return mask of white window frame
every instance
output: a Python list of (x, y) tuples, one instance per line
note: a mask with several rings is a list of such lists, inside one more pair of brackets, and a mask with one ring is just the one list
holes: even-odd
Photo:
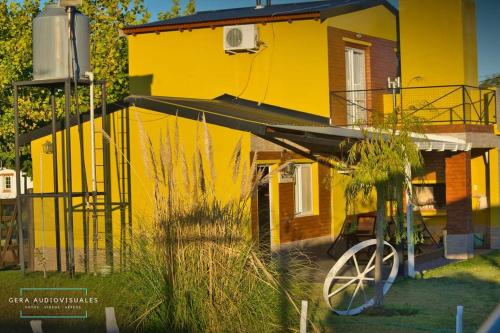
[[(347, 106), (347, 119), (348, 125), (356, 125), (357, 122), (366, 122), (367, 118), (367, 112), (366, 108), (367, 104), (366, 99), (366, 54), (365, 50), (351, 47), (345, 47), (346, 71), (346, 80), (347, 100), (351, 102)], [(355, 67), (355, 56), (361, 57), (363, 61), (359, 63), (359, 67)], [(354, 78), (356, 77), (355, 72), (358, 72), (359, 82), (354, 82)]]
[(11, 192), (12, 190), (12, 176), (10, 175), (4, 175), (3, 177), (2, 175), (3, 181), (3, 188), (4, 192)]
[[(297, 164), (295, 167), (295, 184), (294, 188), (295, 196), (294, 194), (295, 200), (295, 215), (297, 216), (312, 215), (314, 210), (313, 205), (313, 183), (312, 164)], [(309, 169), (310, 185), (310, 210), (304, 212), (304, 199), (302, 189), (302, 169), (306, 169), (305, 168)]]

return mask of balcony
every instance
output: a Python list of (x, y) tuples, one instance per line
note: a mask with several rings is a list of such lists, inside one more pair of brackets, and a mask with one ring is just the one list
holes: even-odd
[(332, 91), (330, 97), (332, 121), (336, 126), (370, 125), (376, 117), (390, 113), (395, 109), (405, 116), (411, 115), (421, 120), (425, 125), (493, 125), (496, 121), (496, 89), (475, 87), (464, 85), (452, 85), (448, 86), (434, 86), (399, 88), (394, 91), (390, 89), (379, 89), (344, 91)]

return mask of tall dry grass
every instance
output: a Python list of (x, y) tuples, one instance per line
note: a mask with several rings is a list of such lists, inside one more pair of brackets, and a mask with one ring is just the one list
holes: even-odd
[(242, 190), (230, 200), (222, 201), (216, 195), (216, 170), (214, 161), (215, 155), (209, 129), (204, 117), (199, 121), (195, 135), (197, 144), (192, 156), (188, 156), (179, 141), (182, 135), (176, 118), (173, 133), (167, 127), (157, 149), (145, 130), (139, 125), (142, 139), (144, 163), (153, 182), (154, 214), (149, 221), (136, 221), (140, 224), (152, 226), (144, 229), (134, 236), (134, 246), (128, 279), (136, 297), (130, 302), (131, 322), (140, 332), (263, 332), (292, 331), (298, 326), (300, 316), (297, 305), (308, 293), (302, 262), (288, 256), (284, 266), (282, 258), (272, 256), (267, 249), (258, 249), (249, 236), (250, 219), (248, 203), (259, 182), (269, 181), (257, 173), (255, 157), (252, 161), (243, 157), (241, 140), (236, 143), (230, 164), (232, 180)]

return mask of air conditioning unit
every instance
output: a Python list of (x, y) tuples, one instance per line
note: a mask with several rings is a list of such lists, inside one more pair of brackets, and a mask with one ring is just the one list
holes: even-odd
[(258, 48), (258, 29), (256, 25), (250, 24), (249, 25), (245, 25), (225, 26), (223, 33), (224, 41), (223, 39), (224, 50), (228, 53), (232, 53), (244, 51), (251, 52), (255, 52)]

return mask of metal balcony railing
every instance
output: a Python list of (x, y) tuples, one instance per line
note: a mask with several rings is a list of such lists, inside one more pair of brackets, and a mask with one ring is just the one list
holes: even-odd
[(476, 87), (464, 85), (451, 85), (449, 86), (432, 86), (399, 88), (395, 90), (389, 89), (379, 89), (344, 91), (332, 91), (330, 97), (332, 116), (334, 125), (345, 126), (364, 124), (369, 125), (374, 117), (392, 112), (394, 108), (403, 115), (411, 115), (420, 119), (427, 124), (439, 124), (443, 125), (454, 124), (479, 125), (490, 125), (496, 122), (496, 91), (493, 89)]

